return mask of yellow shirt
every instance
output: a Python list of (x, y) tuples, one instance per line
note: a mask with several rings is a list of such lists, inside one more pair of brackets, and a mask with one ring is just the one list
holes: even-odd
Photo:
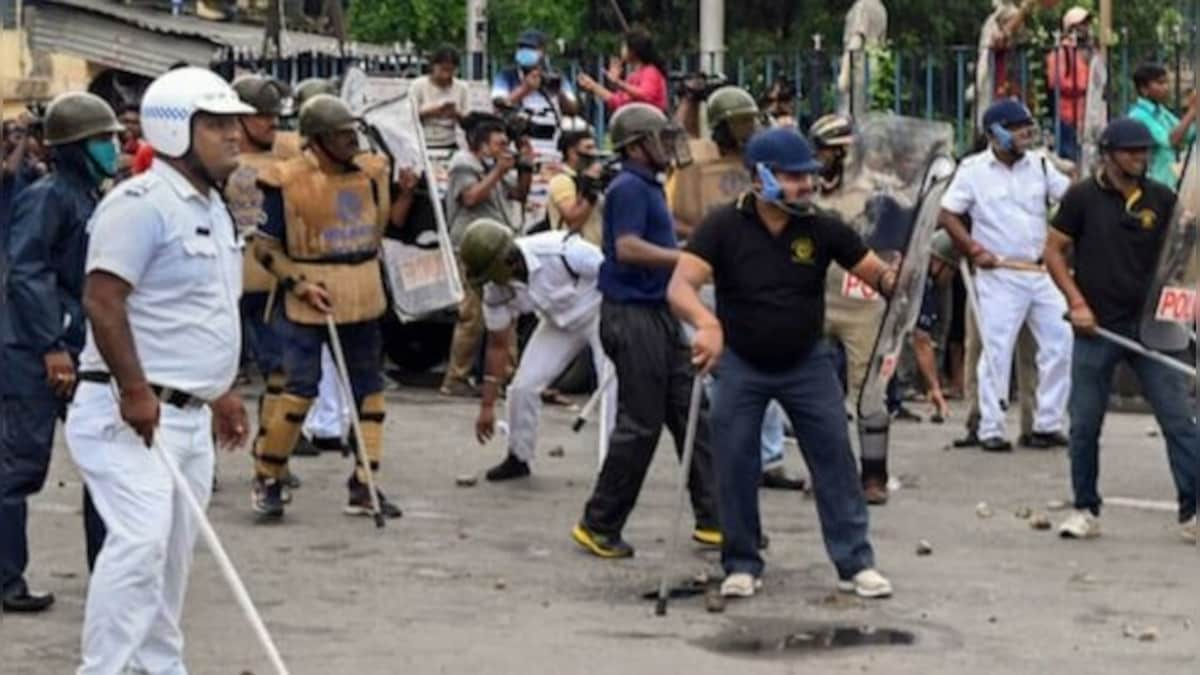
[[(548, 185), (549, 194), (548, 215), (551, 228), (555, 230), (564, 229), (565, 225), (559, 204), (573, 204), (578, 194), (578, 190), (575, 181), (575, 173), (571, 168), (564, 166), (562, 172), (551, 179)], [(584, 240), (601, 247), (603, 234), (602, 223), (602, 196), (594, 206), (588, 218), (583, 225), (580, 232)]]

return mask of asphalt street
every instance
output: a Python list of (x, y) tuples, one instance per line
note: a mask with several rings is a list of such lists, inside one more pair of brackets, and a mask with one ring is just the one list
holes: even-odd
[[(1178, 540), (1163, 443), (1149, 415), (1112, 414), (1105, 429), (1101, 488), (1108, 501), (1100, 539), (1078, 543), (1030, 526), (1041, 515), (1060, 522), (1069, 492), (1066, 452), (1022, 450), (1003, 456), (946, 447), (961, 428), (961, 409), (944, 425), (900, 423), (893, 426), (893, 473), (903, 485), (888, 505), (872, 509), (872, 534), (880, 567), (897, 588), (895, 598), (871, 602), (835, 593), (835, 573), (825, 557), (812, 500), (796, 493), (762, 492), (765, 528), (771, 539), (764, 588), (754, 599), (729, 603), (723, 613), (707, 613), (703, 596), (675, 600), (664, 618), (639, 596), (653, 588), (664, 561), (677, 465), (666, 435), (625, 536), (638, 552), (630, 561), (601, 561), (584, 554), (568, 537), (591, 487), (597, 461), (594, 425), (572, 434), (573, 411), (547, 408), (533, 478), (495, 486), (482, 481), (482, 471), (502, 457), (502, 445), (478, 446), (473, 439), (474, 402), (443, 399), (427, 388), (389, 390), (385, 464), (379, 483), (406, 513), (383, 529), (341, 514), (350, 462), (336, 453), (293, 460), (304, 481), (282, 524), (256, 525), (250, 511), (248, 454), (222, 454), (211, 517), (294, 674), (487, 673), (740, 673), (1200, 673), (1200, 550)], [(0, 672), (24, 675), (70, 673), (76, 664), (87, 577), (81, 532), (79, 479), (60, 440), (47, 489), (32, 501), (30, 585), (57, 593), (58, 603), (48, 614), (0, 618)], [(193, 674), (269, 674), (269, 667), (212, 559), (200, 545), (185, 614), (189, 667)], [(717, 570), (717, 555), (689, 544), (671, 575), (677, 580)], [(479, 484), (461, 488), (455, 477), (479, 473)], [(791, 451), (789, 465), (801, 469), (800, 453)], [(917, 554), (923, 540), (932, 553)]]

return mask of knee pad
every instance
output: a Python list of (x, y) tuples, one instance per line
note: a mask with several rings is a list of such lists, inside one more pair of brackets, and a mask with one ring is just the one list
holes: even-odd
[(263, 427), (255, 445), (256, 471), (263, 476), (277, 478), (285, 474), (288, 458), (299, 438), (304, 421), (313, 399), (299, 397), (289, 394), (281, 394), (270, 409), (270, 415), (263, 418)]

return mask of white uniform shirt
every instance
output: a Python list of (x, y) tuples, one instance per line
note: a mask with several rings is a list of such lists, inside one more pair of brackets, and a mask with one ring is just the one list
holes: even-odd
[[(156, 158), (150, 170), (119, 185), (100, 203), (90, 222), (86, 272), (105, 271), (127, 281), (133, 288), (126, 301), (128, 317), (139, 360), (150, 383), (183, 391), (206, 400), (214, 400), (229, 390), (236, 375), (241, 341), (238, 303), (241, 286), (242, 260), (241, 245), (235, 235), (233, 223), (219, 194), (213, 189), (205, 198), (174, 168)], [(97, 348), (90, 324), (86, 346), (80, 358), (80, 370), (108, 370)]]
[(569, 331), (584, 328), (594, 317), (603, 299), (597, 287), (597, 277), (604, 258), (601, 250), (578, 235), (552, 231), (520, 238), (514, 241), (524, 256), (528, 274), (528, 282), (513, 282), (503, 286), (492, 283), (485, 284), (482, 300), (485, 325), (489, 331), (503, 330), (513, 323), (521, 314), (535, 312), (558, 328)]
[(971, 216), (971, 237), (990, 252), (1001, 258), (1030, 262), (1041, 260), (1047, 236), (1048, 202), (1058, 202), (1069, 187), (1069, 179), (1055, 168), (1054, 164), (1040, 152), (1029, 152), (1010, 168), (1001, 162), (991, 149), (964, 159), (942, 200), (942, 207), (951, 212)]

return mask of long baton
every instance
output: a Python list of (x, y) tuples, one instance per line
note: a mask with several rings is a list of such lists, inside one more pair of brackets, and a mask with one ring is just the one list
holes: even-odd
[(153, 446), (169, 474), (177, 492), (183, 495), (185, 503), (198, 524), (201, 536), (216, 560), (221, 573), (231, 589), (244, 616), (249, 622), (275, 671), (279, 675), (288, 675), (288, 670), (273, 640), (232, 562), (218, 536), (177, 465), (159, 443), (155, 442)]
[[(1002, 381), (996, 377), (995, 366), (992, 359), (988, 358), (985, 336), (981, 320), (980, 305), (973, 277), (968, 264), (965, 258), (961, 258), (959, 262), (960, 271), (962, 275), (968, 301), (970, 305), (974, 319), (980, 344), (980, 358), (984, 360), (988, 372), (995, 383), (997, 388), (1001, 388)], [(1002, 392), (999, 399), (999, 406), (1004, 411), (1008, 410), (1007, 394)]]
[(1175, 371), (1194, 379), (1197, 374), (1196, 369), (1167, 355), (1154, 350), (1150, 349), (1138, 342), (1107, 329), (1097, 326), (1095, 330), (1097, 335), (1140, 356), (1150, 359)]
[(614, 381), (616, 376), (615, 368), (610, 366), (606, 368), (600, 383), (592, 395), (578, 414), (572, 425), (572, 431), (579, 432), (585, 426), (596, 406), (600, 404), (603, 399), (605, 394)]
[(369, 490), (374, 521), (377, 528), (384, 528), (385, 520), (382, 512), (378, 494), (375, 488), (373, 472), (368, 459), (361, 429), (358, 411), (350, 384), (348, 372), (336, 325), (331, 314), (326, 314), (326, 325), (329, 333), (331, 346), (338, 370), (338, 382), (344, 401), (349, 402), (352, 409), (351, 422), (355, 440), (357, 459), (365, 473), (367, 489)]
[(677, 509), (671, 527), (669, 548), (664, 559), (659, 585), (655, 613), (659, 616), (666, 615), (669, 596), (668, 578), (678, 553), (680, 524), (685, 507), (685, 494), (691, 467), (700, 408), (703, 392), (703, 375), (699, 373), (694, 377), (689, 406), (685, 436), (678, 482), (675, 496)]

